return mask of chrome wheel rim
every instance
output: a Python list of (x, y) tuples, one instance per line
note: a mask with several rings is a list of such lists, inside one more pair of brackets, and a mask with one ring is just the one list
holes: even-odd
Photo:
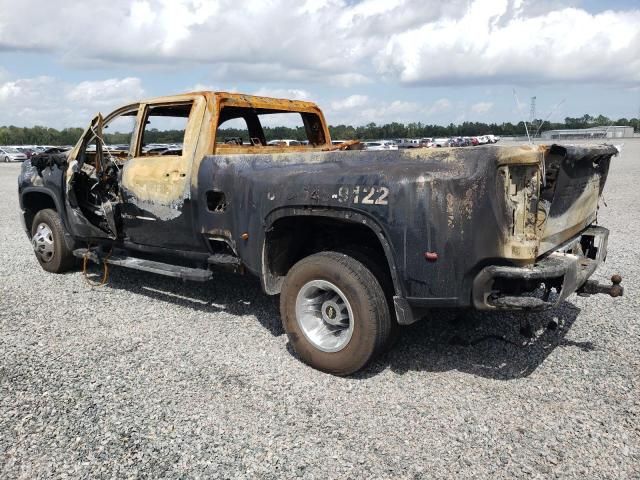
[(316, 348), (325, 352), (337, 352), (346, 347), (352, 337), (354, 326), (354, 318), (351, 306), (343, 292), (336, 286), (330, 282), (323, 280), (314, 280), (305, 284), (300, 290), (296, 299), (296, 319), (299, 327), (308, 341)]
[(40, 223), (37, 227), (36, 231), (32, 239), (32, 244), (35, 252), (43, 261), (48, 262), (53, 258), (55, 250), (54, 249), (54, 243), (52, 231), (48, 225), (44, 223)]

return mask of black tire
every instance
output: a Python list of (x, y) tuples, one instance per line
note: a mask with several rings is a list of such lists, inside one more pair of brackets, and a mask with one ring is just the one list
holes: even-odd
[(33, 220), (31, 232), (32, 234), (32, 239), (38, 234), (38, 230), (41, 225), (47, 225), (51, 235), (47, 235), (53, 243), (53, 254), (50, 256), (42, 254), (34, 249), (36, 257), (44, 270), (53, 273), (62, 273), (73, 269), (75, 265), (75, 259), (65, 240), (65, 231), (57, 212), (51, 209), (46, 209), (38, 211)]
[(4, 157), (4, 162), (7, 163), (11, 162), (10, 161), (9, 157), (7, 156)]
[[(390, 315), (390, 328), (389, 335), (386, 342), (381, 347), (379, 353), (384, 353), (390, 350), (394, 346), (398, 339), (400, 334), (400, 326), (397, 321), (393, 297), (395, 292), (393, 282), (391, 278), (376, 259), (378, 253), (373, 248), (365, 247), (351, 246), (339, 249), (339, 252), (354, 258), (363, 264), (366, 268), (370, 270), (378, 280), (387, 300), (388, 307)], [(384, 261), (386, 262), (386, 256)]]
[[(292, 347), (304, 362), (319, 370), (338, 375), (349, 375), (361, 369), (370, 362), (386, 343), (390, 334), (391, 322), (387, 300), (384, 291), (375, 275), (359, 261), (343, 253), (335, 252), (321, 252), (302, 259), (293, 266), (285, 278), (281, 293), (280, 306), (282, 322)], [(307, 283), (316, 280), (330, 282), (342, 291), (349, 303), (353, 313), (353, 331), (347, 344), (338, 351), (328, 352), (319, 348), (309, 340), (301, 328), (296, 316), (296, 303), (299, 293)]]

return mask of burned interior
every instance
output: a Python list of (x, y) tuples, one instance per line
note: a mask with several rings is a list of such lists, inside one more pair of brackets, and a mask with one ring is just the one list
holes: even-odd
[[(180, 102), (168, 104), (152, 105), (143, 110), (138, 106), (115, 112), (103, 120), (99, 114), (86, 133), (78, 150), (77, 159), (70, 167), (72, 171), (68, 181), (68, 195), (70, 206), (79, 210), (89, 223), (97, 227), (111, 238), (122, 237), (122, 205), (132, 198), (123, 190), (123, 171), (133, 159), (148, 159), (152, 161), (167, 163), (182, 156), (182, 147), (162, 152), (162, 157), (153, 160), (161, 155), (152, 145), (160, 133), (164, 135), (164, 139), (176, 140), (181, 146), (184, 141), (187, 123), (192, 110), (193, 102)], [(129, 143), (116, 150), (107, 147), (103, 136), (109, 129), (124, 128), (129, 135)]]

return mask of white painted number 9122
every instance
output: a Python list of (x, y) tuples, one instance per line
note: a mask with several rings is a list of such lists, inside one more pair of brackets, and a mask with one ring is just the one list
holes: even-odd
[(338, 192), (337, 199), (342, 203), (347, 202), (351, 199), (354, 204), (388, 205), (389, 188), (385, 187), (378, 187), (374, 186), (370, 187), (364, 186), (353, 186), (355, 187), (341, 186)]

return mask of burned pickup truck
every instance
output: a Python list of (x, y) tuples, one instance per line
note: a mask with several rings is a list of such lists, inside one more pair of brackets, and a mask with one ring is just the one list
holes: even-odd
[[(258, 276), (267, 295), (280, 294), (281, 321), (292, 345), (302, 360), (323, 371), (344, 375), (357, 371), (390, 344), (398, 325), (412, 324), (433, 308), (507, 309), (529, 311), (553, 307), (574, 292), (623, 294), (618, 277), (610, 287), (587, 280), (607, 254), (608, 230), (596, 224), (599, 203), (611, 160), (618, 152), (614, 146), (496, 146), (388, 151), (360, 151), (357, 141), (333, 145), (321, 110), (313, 103), (217, 92), (199, 92), (134, 103), (94, 119), (74, 148), (66, 154), (38, 156), (24, 163), (19, 179), (19, 197), (26, 231), (42, 268), (56, 274), (76, 267), (78, 257), (194, 281), (215, 280), (217, 268)], [(307, 142), (277, 141), (268, 137), (283, 120), (296, 121)], [(104, 139), (126, 131), (127, 144), (112, 149)], [(176, 144), (165, 148), (154, 146), (163, 136)]]

